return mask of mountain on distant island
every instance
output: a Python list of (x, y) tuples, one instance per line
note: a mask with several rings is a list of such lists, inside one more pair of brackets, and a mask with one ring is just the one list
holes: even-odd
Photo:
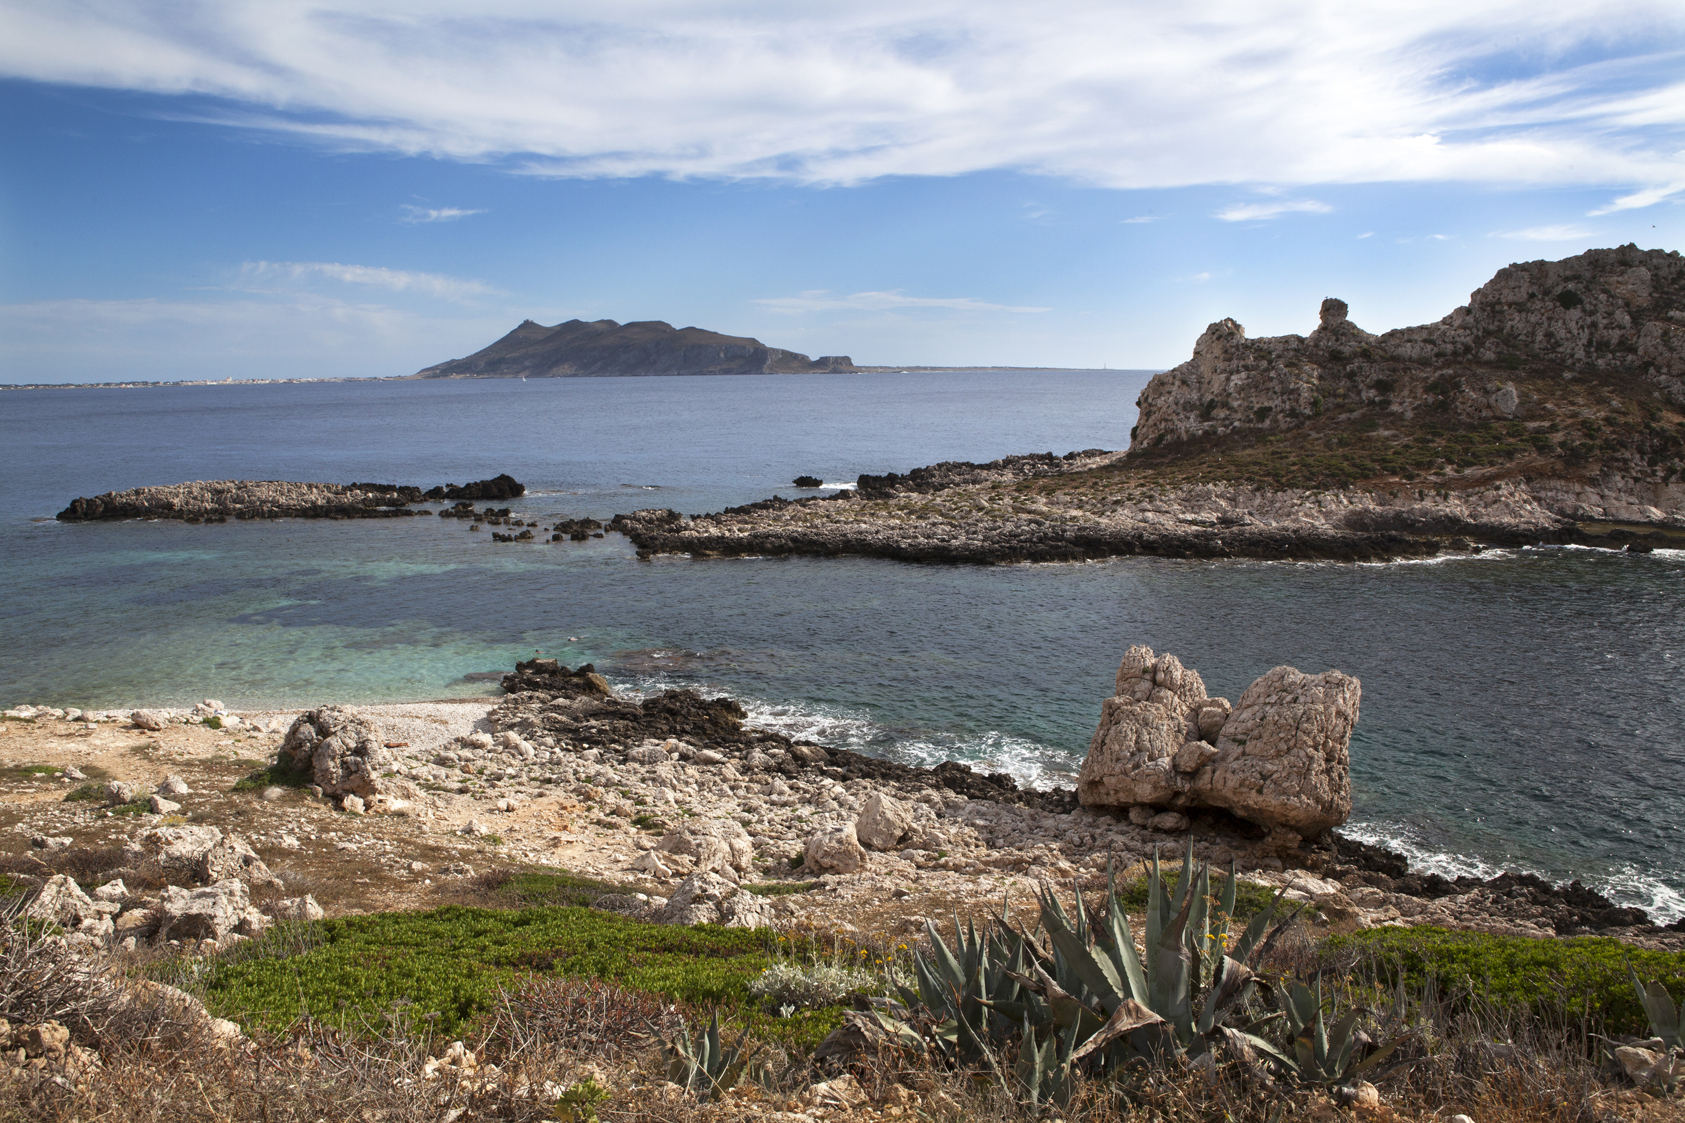
[(623, 324), (609, 319), (587, 322), (576, 319), (554, 326), (545, 326), (528, 319), (490, 346), (469, 356), (426, 368), (409, 377), (418, 379), (449, 378), (766, 374), (848, 371), (856, 369), (848, 356), (822, 356), (818, 359), (766, 345), (755, 338), (730, 336), (694, 327), (676, 329), (663, 321), (642, 321)]

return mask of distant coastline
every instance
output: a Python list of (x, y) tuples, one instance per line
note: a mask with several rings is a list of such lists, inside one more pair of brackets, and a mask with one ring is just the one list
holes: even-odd
[[(417, 381), (411, 376), (369, 376), (365, 377), (334, 377), (150, 381), (134, 380), (117, 382), (0, 384), (0, 390), (138, 389), (188, 386), (203, 387)], [(851, 371), (827, 371), (797, 372), (821, 375), (844, 373), (941, 373), (976, 371), (1068, 372), (1102, 370), (1108, 373), (1129, 374), (1154, 373), (1163, 368), (1108, 368), (985, 365), (973, 366), (883, 366), (860, 366)], [(488, 376), (506, 381), (519, 376)], [(572, 377), (625, 377), (610, 375), (586, 375)]]

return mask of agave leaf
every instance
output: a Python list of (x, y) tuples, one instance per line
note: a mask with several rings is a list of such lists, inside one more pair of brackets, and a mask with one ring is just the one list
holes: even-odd
[(1044, 916), (1044, 924), (1055, 947), (1076, 975), (1107, 1011), (1113, 1013), (1126, 996), (1123, 985), (1109, 959), (1104, 956), (1097, 957), (1081, 943), (1069, 928), (1059, 924), (1052, 917)]
[(1235, 861), (1231, 859), (1228, 876), (1219, 900), (1219, 906), (1224, 923), (1224, 931), (1219, 935), (1226, 935), (1227, 922), (1232, 918), (1235, 912), (1237, 897), (1237, 877)]
[[(1249, 962), (1254, 949), (1262, 938), (1285, 892), (1284, 885), (1277, 892), (1268, 905), (1253, 917), (1231, 953), (1233, 957), (1243, 962)], [(1231, 865), (1231, 875), (1230, 888), (1234, 885), (1234, 871)]]
[(1670, 995), (1660, 981), (1652, 981), (1646, 988), (1629, 964), (1629, 974), (1648, 1017), (1653, 1036), (1660, 1037), (1668, 1046), (1685, 1047), (1680, 1035), (1680, 1023), (1685, 1014), (1685, 1002), (1676, 1010)]
[(1114, 894), (1108, 912), (1109, 945), (1107, 952), (1120, 976), (1127, 985), (1127, 994), (1139, 1001), (1146, 1001), (1149, 995), (1146, 971), (1135, 945), (1133, 934), (1124, 909)]
[(1361, 1009), (1354, 1009), (1339, 1019), (1328, 1029), (1327, 1038), (1329, 1045), (1329, 1069), (1336, 1074), (1344, 1074), (1357, 1043), (1357, 1036), (1352, 1032), (1360, 1015), (1365, 1011)]
[(1167, 1024), (1166, 1020), (1133, 999), (1123, 999), (1103, 1026), (1072, 1052), (1072, 1060), (1079, 1060), (1116, 1039), (1134, 1031), (1151, 1026)]
[(1404, 1042), (1416, 1036), (1418, 1031), (1412, 1030), (1395, 1038), (1342, 1074), (1347, 1077), (1363, 1074), (1373, 1070), (1396, 1051)]
[(1252, 981), (1253, 975), (1249, 968), (1224, 955), (1219, 961), (1211, 990), (1207, 993), (1197, 1029), (1201, 1033), (1208, 1033), (1233, 1004), (1247, 992), (1247, 984)]
[(963, 987), (968, 974), (963, 969), (959, 961), (941, 937), (933, 922), (927, 921), (927, 933), (931, 940), (933, 957), (939, 977), (945, 982), (958, 987)]

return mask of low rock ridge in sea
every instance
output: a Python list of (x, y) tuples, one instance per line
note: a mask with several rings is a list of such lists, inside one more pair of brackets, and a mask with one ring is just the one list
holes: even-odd
[(414, 515), (407, 505), (430, 500), (474, 501), (515, 498), (525, 494), (526, 487), (505, 473), (492, 478), (463, 485), (448, 484), (426, 489), (404, 485), (373, 483), (328, 484), (279, 481), (194, 481), (173, 485), (145, 487), (75, 499), (55, 517), (60, 521), (75, 522), (132, 519), (170, 519), (191, 522), (285, 518), (375, 518)]
[(1142, 393), (1127, 452), (1009, 457), (986, 464), (941, 464), (901, 474), (861, 475), (853, 493), (757, 503), (687, 520), (639, 511), (621, 523), (644, 552), (710, 555), (848, 554), (953, 562), (1071, 561), (1122, 555), (1362, 560), (1425, 556), (1489, 545), (1584, 542), (1645, 550), (1661, 545), (1685, 546), (1685, 261), (1676, 253), (1627, 246), (1507, 267), (1440, 322), (1373, 335), (1352, 324), (1344, 301), (1327, 298), (1311, 334), (1250, 339), (1232, 318), (1213, 323), (1197, 340), (1191, 360), (1152, 379)]

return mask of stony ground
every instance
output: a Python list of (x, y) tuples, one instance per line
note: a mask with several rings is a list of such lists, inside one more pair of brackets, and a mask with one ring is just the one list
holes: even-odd
[[(0, 855), (13, 860), (71, 847), (116, 866), (122, 845), (152, 827), (189, 823), (214, 826), (248, 843), (285, 887), (276, 896), (313, 895), (329, 915), (427, 907), (474, 899), (473, 877), (495, 867), (547, 866), (621, 885), (658, 908), (705, 859), (675, 839), (713, 830), (745, 838), (752, 850), (718, 872), (741, 884), (773, 890), (756, 922), (892, 935), (918, 930), (926, 919), (991, 911), (1012, 897), (1027, 908), (1038, 884), (1102, 884), (1108, 858), (1124, 871), (1159, 852), (1174, 862), (1191, 839), (1197, 855), (1222, 863), (1234, 860), (1248, 880), (1289, 887), (1289, 896), (1313, 904), (1315, 925), (1333, 931), (1400, 923), (1436, 923), (1518, 935), (1555, 936), (1561, 909), (1526, 885), (1449, 886), (1367, 872), (1329, 850), (1269, 851), (1265, 837), (1235, 821), (1196, 816), (1187, 833), (1160, 832), (1111, 814), (1033, 806), (959, 794), (906, 769), (901, 779), (853, 778), (835, 761), (780, 771), (754, 746), (733, 756), (673, 739), (590, 748), (538, 734), (535, 743), (503, 726), (536, 728), (517, 698), (498, 705), (487, 699), (356, 707), (377, 729), (394, 763), (390, 771), (418, 796), (394, 813), (352, 815), (307, 788), (235, 785), (274, 760), (295, 713), (242, 713), (220, 731), (181, 715), (152, 732), (120, 715), (37, 716), (0, 722)], [(852, 825), (879, 793), (899, 802), (909, 822), (893, 850), (858, 850), (861, 868), (839, 872), (803, 862), (810, 838)], [(174, 775), (188, 786), (166, 813), (64, 797), (84, 785), (121, 779), (143, 796)], [(1685, 946), (1685, 934), (1643, 927), (1605, 930), (1648, 946)]]

